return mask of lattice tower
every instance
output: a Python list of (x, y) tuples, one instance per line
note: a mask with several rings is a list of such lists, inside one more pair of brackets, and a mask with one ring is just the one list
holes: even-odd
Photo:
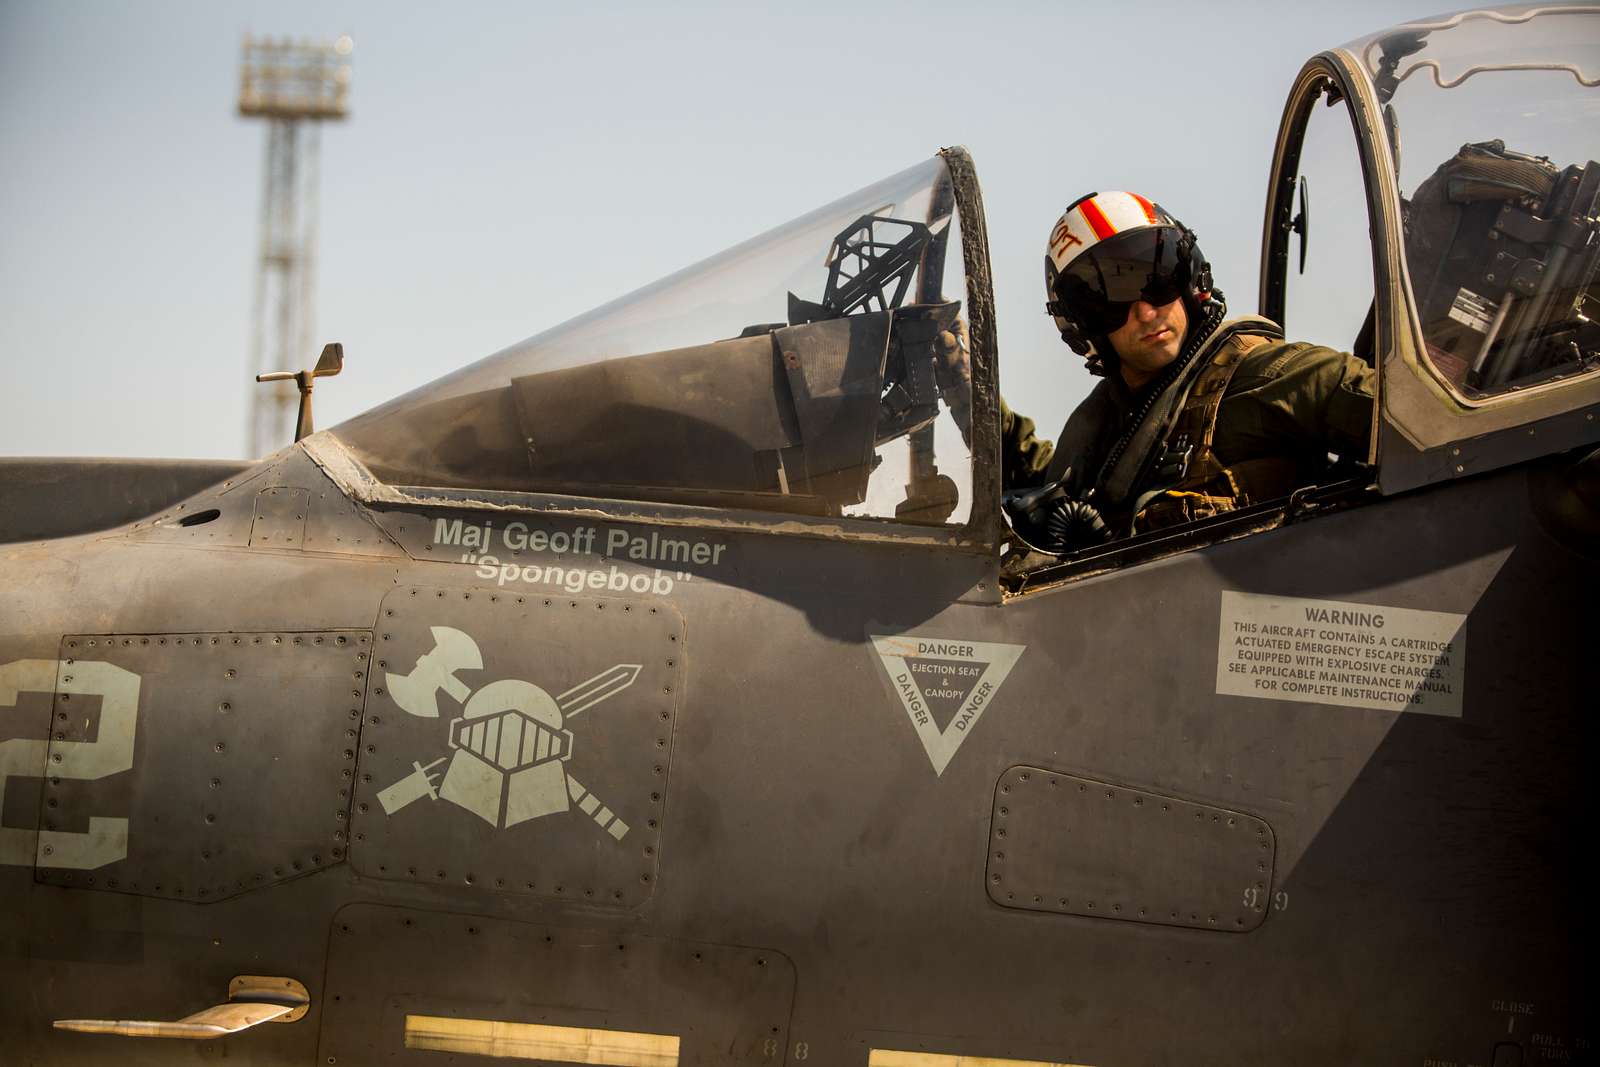
[(297, 395), (292, 382), (254, 383), (256, 373), (299, 369), (307, 362), (313, 343), (321, 123), (347, 118), (352, 41), (347, 35), (329, 42), (245, 36), (237, 106), (240, 116), (265, 119), (267, 124), (259, 225), (259, 245), (249, 355), (250, 404), (246, 446), (248, 457), (261, 456), (292, 441)]

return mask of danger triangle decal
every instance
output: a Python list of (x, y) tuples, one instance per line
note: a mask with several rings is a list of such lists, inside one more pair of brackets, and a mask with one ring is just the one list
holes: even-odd
[(876, 652), (937, 774), (941, 774), (990, 704), (1026, 646), (908, 635), (870, 635)]

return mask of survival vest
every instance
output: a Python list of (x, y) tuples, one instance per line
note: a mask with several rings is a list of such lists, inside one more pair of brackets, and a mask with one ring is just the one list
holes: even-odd
[[(1276, 338), (1236, 331), (1225, 338), (1197, 377), (1165, 441), (1156, 471), (1157, 484), (1175, 478), (1177, 482), (1159, 491), (1139, 508), (1133, 525), (1139, 533), (1212, 516), (1289, 494), (1300, 481), (1299, 463), (1290, 456), (1269, 456), (1224, 465), (1212, 449), (1220, 406), (1229, 385), (1245, 354)], [(1278, 373), (1295, 352), (1291, 348), (1265, 370), (1268, 377)]]

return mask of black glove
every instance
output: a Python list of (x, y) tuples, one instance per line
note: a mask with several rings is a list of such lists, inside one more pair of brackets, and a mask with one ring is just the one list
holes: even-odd
[(1063, 486), (1070, 476), (1070, 469), (1059, 482), (1040, 488), (1006, 494), (1003, 511), (1014, 533), (1030, 548), (1053, 555), (1061, 555), (1107, 541), (1111, 535), (1100, 513), (1090, 503), (1072, 498)]

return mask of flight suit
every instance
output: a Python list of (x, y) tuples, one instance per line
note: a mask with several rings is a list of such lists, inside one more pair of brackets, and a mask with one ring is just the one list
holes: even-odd
[[(1225, 323), (1194, 358), (1202, 364), (1180, 409), (1135, 492), (1159, 487), (1163, 492), (1151, 499), (1098, 500), (1095, 505), (1118, 525), (1150, 530), (1279, 497), (1319, 479), (1328, 465), (1328, 454), (1365, 459), (1376, 387), (1376, 372), (1356, 357), (1324, 347), (1276, 338), (1267, 321)], [(1031, 420), (1017, 415), (1002, 401), (1002, 475), (1007, 489), (1054, 482), (1070, 469), (1068, 492), (1078, 499), (1101, 481), (1107, 456), (1147, 398), (1147, 393), (1131, 391), (1116, 373), (1106, 376), (1072, 414), (1054, 448), (1037, 437)], [(1161, 478), (1160, 461), (1182, 456), (1188, 461)]]

